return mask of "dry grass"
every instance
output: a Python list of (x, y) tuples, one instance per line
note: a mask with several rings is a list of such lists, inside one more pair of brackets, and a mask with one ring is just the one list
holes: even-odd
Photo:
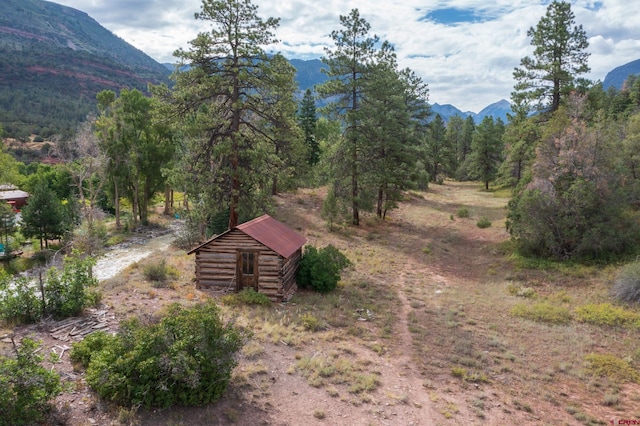
[[(269, 392), (270, 348), (285, 348), (290, 357), (284, 361), (286, 373), (327, 394), (335, 404), (379, 406), (402, 404), (408, 409), (418, 407), (407, 393), (388, 386), (408, 370), (402, 380), (415, 381), (440, 422), (468, 423), (479, 419), (485, 424), (564, 424), (593, 424), (599, 419), (621, 417), (615, 409), (637, 406), (640, 393), (635, 384), (617, 380), (612, 371), (637, 376), (640, 365), (640, 332), (637, 327), (611, 327), (603, 320), (585, 320), (596, 314), (609, 315), (624, 313), (640, 315), (637, 308), (605, 309), (615, 268), (597, 268), (523, 259), (512, 253), (504, 226), (507, 191), (483, 192), (477, 184), (446, 182), (423, 193), (414, 193), (383, 221), (365, 216), (360, 227), (339, 226), (331, 233), (318, 215), (324, 194), (323, 190), (302, 190), (280, 197), (276, 217), (307, 236), (307, 243), (320, 247), (333, 243), (354, 263), (333, 293), (322, 295), (300, 290), (289, 303), (270, 306), (220, 306), (224, 316), (252, 333), (234, 375), (234, 387), (263, 399)], [(181, 273), (165, 288), (154, 288), (143, 277), (143, 265), (135, 265), (102, 285), (106, 292), (118, 295), (117, 313), (126, 316), (145, 310), (154, 312), (171, 302), (194, 303), (212, 294), (193, 288), (193, 259), (180, 250), (161, 254), (170, 266)], [(306, 411), (317, 420), (330, 419), (330, 409)], [(491, 221), (491, 227), (482, 230), (475, 225), (482, 216)], [(461, 217), (456, 213), (465, 208), (470, 217)], [(596, 353), (606, 358), (593, 358)]]

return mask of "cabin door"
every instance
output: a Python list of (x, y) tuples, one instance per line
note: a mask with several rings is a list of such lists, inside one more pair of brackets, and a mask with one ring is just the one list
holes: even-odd
[(236, 290), (240, 291), (244, 288), (252, 288), (256, 291), (258, 291), (258, 280), (259, 276), (258, 271), (258, 262), (259, 252), (255, 251), (239, 251), (237, 255), (237, 278)]

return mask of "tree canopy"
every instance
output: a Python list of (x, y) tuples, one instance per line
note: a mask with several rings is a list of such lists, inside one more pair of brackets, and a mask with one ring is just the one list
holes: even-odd
[(562, 99), (568, 95), (576, 86), (578, 76), (589, 71), (588, 60), (589, 54), (586, 50), (589, 44), (586, 33), (580, 25), (575, 25), (575, 17), (569, 2), (553, 0), (547, 8), (546, 14), (540, 20), (536, 26), (529, 29), (527, 34), (531, 39), (531, 43), (535, 48), (532, 57), (522, 57), (520, 67), (515, 68), (513, 75), (516, 82), (512, 96), (516, 108), (523, 107), (527, 109), (533, 102), (536, 109), (548, 108), (553, 112), (560, 107)]

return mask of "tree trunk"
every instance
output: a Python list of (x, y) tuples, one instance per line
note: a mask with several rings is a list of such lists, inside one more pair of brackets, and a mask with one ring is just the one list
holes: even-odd
[(164, 210), (163, 214), (165, 215), (169, 215), (170, 214), (170, 210), (171, 202), (170, 204), (171, 194), (171, 188), (167, 183), (165, 186), (165, 197)]
[(114, 204), (116, 220), (116, 229), (121, 229), (120, 212), (119, 192), (117, 183), (115, 183), (114, 186)]
[(383, 212), (383, 199), (384, 195), (383, 186), (380, 186), (378, 190), (376, 213), (379, 218), (382, 218)]

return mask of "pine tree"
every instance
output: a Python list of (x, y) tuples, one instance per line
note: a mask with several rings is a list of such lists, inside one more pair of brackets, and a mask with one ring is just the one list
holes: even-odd
[(298, 114), (298, 119), (301, 127), (304, 133), (304, 138), (308, 151), (308, 163), (313, 166), (319, 162), (320, 152), (318, 141), (316, 136), (317, 118), (316, 103), (313, 95), (311, 89), (307, 89), (300, 103)]
[(528, 110), (531, 103), (535, 101), (537, 110), (549, 107), (551, 112), (556, 111), (559, 107), (562, 101), (579, 82), (576, 77), (589, 71), (588, 63), (589, 54), (586, 50), (589, 44), (586, 33), (581, 26), (575, 26), (575, 17), (568, 2), (554, 0), (547, 8), (546, 14), (541, 19), (535, 28), (531, 27), (526, 34), (531, 38), (531, 45), (535, 47), (533, 58), (527, 56), (521, 60), (520, 67), (515, 69), (513, 74), (516, 82), (512, 96), (513, 104)]
[(486, 116), (477, 128), (473, 138), (470, 169), (473, 174), (484, 183), (485, 189), (489, 190), (489, 184), (495, 177), (501, 161), (502, 149), (502, 136), (504, 132), (504, 126), (499, 118), (496, 123), (491, 116)]
[(332, 31), (331, 36), (335, 44), (334, 50), (326, 49), (327, 56), (323, 58), (323, 62), (329, 66), (327, 73), (329, 80), (317, 88), (320, 97), (335, 99), (327, 106), (326, 111), (331, 118), (338, 118), (343, 124), (346, 144), (344, 148), (342, 159), (345, 164), (344, 170), (349, 176), (349, 195), (352, 213), (352, 221), (353, 225), (359, 225), (362, 200), (361, 187), (361, 171), (364, 159), (361, 154), (362, 132), (359, 112), (361, 108), (364, 87), (375, 52), (375, 44), (379, 41), (378, 37), (369, 35), (370, 25), (365, 19), (360, 17), (358, 9), (352, 9), (349, 15), (340, 17), (342, 29)]
[(275, 143), (283, 138), (286, 132), (295, 128), (295, 105), (292, 110), (287, 106), (293, 102), (294, 71), (290, 64), (285, 64), (280, 55), (268, 56), (262, 47), (276, 42), (273, 32), (279, 24), (279, 20), (274, 18), (263, 19), (257, 15), (257, 7), (248, 0), (203, 0), (201, 10), (195, 17), (211, 24), (211, 30), (200, 34), (190, 42), (189, 50), (180, 49), (174, 53), (183, 63), (191, 65), (188, 71), (177, 71), (174, 75), (176, 82), (173, 92), (165, 87), (153, 88), (154, 94), (166, 101), (168, 115), (176, 120), (184, 136), (183, 161), (177, 168), (182, 177), (178, 178), (197, 202), (212, 215), (229, 210), (228, 228), (238, 225), (240, 210), (245, 218), (260, 210), (273, 190), (274, 168), (282, 167), (280, 147)]
[(27, 237), (36, 237), (40, 239), (40, 245), (41, 249), (48, 248), (48, 241), (62, 237), (65, 232), (69, 229), (71, 225), (66, 217), (60, 201), (52, 190), (48, 186), (44, 180), (37, 184), (33, 193), (29, 199), (29, 203), (22, 209), (22, 232)]

